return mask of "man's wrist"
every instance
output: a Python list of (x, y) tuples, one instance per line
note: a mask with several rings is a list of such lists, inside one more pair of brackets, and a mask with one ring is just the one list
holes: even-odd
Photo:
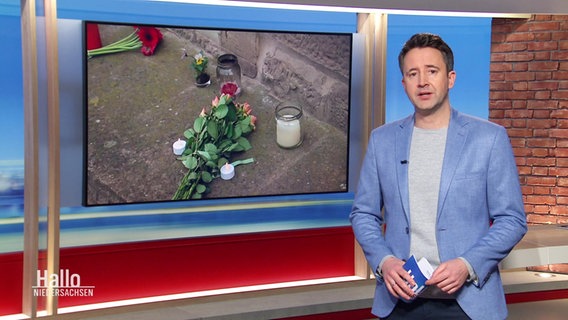
[(384, 263), (387, 259), (395, 257), (394, 255), (386, 255), (380, 262), (376, 270), (375, 271), (377, 277), (382, 278), (382, 267)]
[(467, 268), (468, 272), (468, 277), (466, 281), (469, 282), (476, 282), (477, 280), (477, 275), (474, 270), (470, 263), (464, 258), (462, 257), (457, 257), (462, 261), (463, 261)]

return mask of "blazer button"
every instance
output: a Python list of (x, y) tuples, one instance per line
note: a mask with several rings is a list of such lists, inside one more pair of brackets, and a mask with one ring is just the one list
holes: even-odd
[(405, 233), (408, 234), (409, 234), (409, 229), (407, 226), (405, 229)]

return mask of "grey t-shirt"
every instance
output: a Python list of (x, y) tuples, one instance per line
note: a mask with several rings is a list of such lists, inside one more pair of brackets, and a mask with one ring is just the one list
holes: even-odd
[[(432, 130), (423, 129), (414, 127), (410, 150), (409, 165), (409, 193), (411, 237), (410, 252), (418, 259), (425, 256), (435, 269), (440, 263), (436, 234), (436, 225), (440, 182), (445, 150), (447, 134), (447, 128)], [(445, 293), (435, 286), (429, 286), (420, 296), (427, 298), (453, 298), (454, 296)]]
[(411, 245), (410, 252), (418, 259), (425, 256), (432, 265), (438, 266), (440, 262), (436, 238), (436, 225), (439, 189), (447, 135), (447, 128), (431, 130), (414, 127), (410, 149), (408, 180), (409, 178), (409, 191), (411, 238)]

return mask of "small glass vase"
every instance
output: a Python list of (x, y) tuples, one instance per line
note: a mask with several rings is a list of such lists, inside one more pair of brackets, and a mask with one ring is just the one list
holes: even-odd
[(225, 93), (234, 96), (238, 96), (242, 92), (241, 81), (241, 69), (238, 60), (237, 56), (233, 54), (224, 54), (219, 56), (217, 60), (217, 66), (216, 70), (217, 80), (219, 84), (219, 89), (221, 94)]

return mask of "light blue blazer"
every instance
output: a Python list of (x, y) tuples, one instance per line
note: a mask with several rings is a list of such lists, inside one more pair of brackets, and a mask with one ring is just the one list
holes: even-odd
[[(457, 293), (457, 301), (471, 319), (506, 319), (507, 311), (498, 265), (522, 238), (527, 230), (524, 208), (517, 169), (509, 138), (504, 128), (488, 121), (468, 116), (452, 109), (440, 184), (436, 231), (439, 254), (442, 262), (463, 256), (470, 263), (478, 277), (478, 282), (467, 282)], [(355, 235), (364, 252), (372, 270), (376, 270), (383, 258), (390, 254), (402, 259), (410, 257), (410, 222), (408, 180), (408, 163), (411, 137), (414, 125), (414, 116), (410, 117), (373, 129), (361, 170), (359, 183), (350, 218)], [(385, 318), (392, 310), (398, 301), (388, 291), (381, 277), (377, 276), (377, 286), (372, 310), (375, 315)]]

